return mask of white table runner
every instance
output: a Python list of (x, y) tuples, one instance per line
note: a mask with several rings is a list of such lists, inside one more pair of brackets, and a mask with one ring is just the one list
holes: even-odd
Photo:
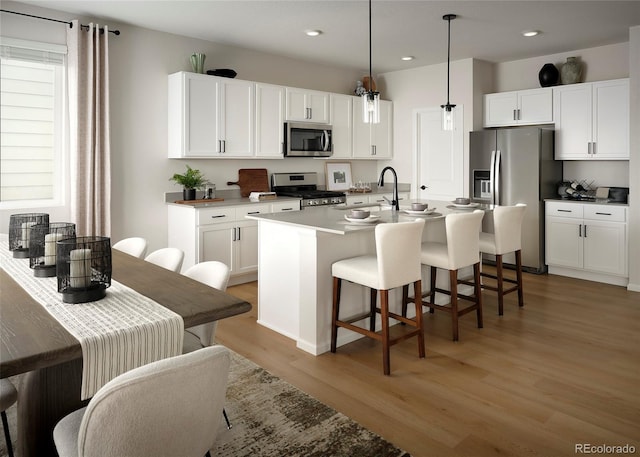
[(108, 381), (129, 370), (154, 361), (181, 354), (182, 350), (184, 324), (181, 316), (122, 284), (113, 280), (105, 298), (94, 302), (75, 304), (63, 303), (61, 294), (57, 292), (57, 278), (36, 278), (29, 266), (29, 259), (14, 259), (8, 248), (7, 235), (3, 233), (0, 237), (0, 266), (27, 292), (38, 302), (68, 331), (81, 343), (83, 357), (82, 400), (89, 398)]

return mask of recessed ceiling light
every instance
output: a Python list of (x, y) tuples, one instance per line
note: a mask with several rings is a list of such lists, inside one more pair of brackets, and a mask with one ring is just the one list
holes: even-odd
[(405, 56), (401, 57), (401, 60), (406, 61), (410, 61), (415, 59), (415, 57), (413, 56)]
[(314, 37), (318, 36), (323, 33), (322, 32), (321, 30), (306, 30), (305, 33), (307, 36)]
[(539, 35), (541, 32), (537, 30), (527, 30), (522, 32), (522, 35), (526, 37), (533, 37)]

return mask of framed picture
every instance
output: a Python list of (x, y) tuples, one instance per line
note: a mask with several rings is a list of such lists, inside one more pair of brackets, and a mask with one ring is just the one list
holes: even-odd
[(341, 191), (348, 190), (351, 186), (352, 181), (351, 164), (350, 162), (326, 162), (326, 186), (327, 190), (336, 191)]

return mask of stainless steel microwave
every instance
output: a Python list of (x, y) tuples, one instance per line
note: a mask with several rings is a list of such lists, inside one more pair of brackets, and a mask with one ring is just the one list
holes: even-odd
[(285, 156), (292, 157), (330, 157), (332, 154), (332, 125), (325, 124), (285, 122), (284, 143)]

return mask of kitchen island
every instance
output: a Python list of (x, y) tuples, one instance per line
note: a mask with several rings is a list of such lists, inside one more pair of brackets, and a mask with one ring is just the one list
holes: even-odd
[[(374, 224), (353, 224), (344, 219), (347, 212), (343, 206), (323, 206), (290, 213), (262, 214), (246, 217), (258, 221), (259, 264), (258, 269), (258, 322), (263, 325), (296, 341), (297, 347), (316, 356), (330, 350), (332, 294), (331, 266), (333, 262), (350, 257), (375, 253)], [(371, 213), (380, 216), (379, 223), (394, 223), (414, 220), (416, 216), (426, 220), (422, 241), (444, 241), (446, 237), (444, 227), (444, 215), (454, 211), (470, 211), (447, 208), (448, 202), (428, 201), (429, 207), (436, 207), (438, 211), (431, 216), (418, 216), (408, 214), (402, 209), (398, 211), (385, 210)], [(345, 282), (342, 289), (341, 312), (344, 316), (361, 314), (367, 310), (369, 293), (363, 286)], [(341, 331), (338, 335), (338, 347), (363, 337), (353, 332)], [(401, 290), (392, 290), (390, 294), (390, 310), (400, 313)], [(448, 287), (447, 275), (439, 275), (438, 286)], [(424, 269), (423, 284), (428, 277), (428, 269)], [(440, 285), (441, 279), (447, 282)]]

